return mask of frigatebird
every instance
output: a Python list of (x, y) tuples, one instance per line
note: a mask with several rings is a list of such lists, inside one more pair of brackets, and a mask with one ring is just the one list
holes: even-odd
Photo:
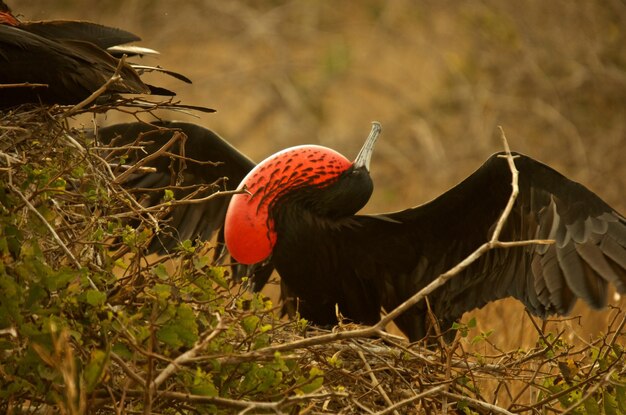
[[(159, 71), (191, 84), (188, 78), (178, 73), (157, 67), (120, 62), (120, 55), (138, 55), (157, 52), (150, 49), (133, 47), (124, 44), (140, 39), (135, 34), (119, 29), (82, 21), (61, 21), (57, 20), (30, 22), (19, 21), (4, 2), (0, 2), (0, 84), (4, 84), (0, 101), (0, 108), (14, 107), (26, 103), (36, 103), (74, 105), (86, 99), (114, 75), (118, 66), (121, 79), (111, 84), (103, 95), (108, 102), (118, 94), (148, 94), (170, 96), (177, 95), (168, 89), (144, 83), (139, 76), (144, 72)], [(200, 106), (178, 106), (209, 112), (214, 111)], [(28, 86), (19, 84), (33, 84)]]
[[(228, 212), (226, 241), (236, 260), (254, 267), (238, 271), (250, 273), (254, 289), (261, 289), (275, 266), (280, 274), (283, 300), (290, 305), (297, 304), (300, 314), (314, 323), (326, 326), (337, 322), (336, 309), (354, 321), (371, 324), (378, 321), (381, 309), (392, 309), (487, 240), (510, 194), (511, 175), (506, 161), (497, 154), (459, 185), (427, 204), (397, 212), (375, 215), (355, 215), (367, 202), (374, 188), (368, 170), (377, 130), (372, 133), (353, 164), (334, 150), (318, 146), (300, 146), (282, 151), (255, 166), (253, 162), (208, 129), (185, 123), (156, 123), (155, 127), (138, 122), (99, 129), (99, 138), (114, 145), (148, 142), (143, 151), (152, 155), (179, 130), (187, 135), (183, 154), (190, 158), (182, 172), (166, 157), (145, 164), (156, 169), (155, 173), (138, 172), (123, 182), (127, 188), (142, 191), (158, 189), (161, 193), (149, 193), (141, 202), (148, 207), (158, 203), (164, 187), (177, 183), (177, 200), (190, 194), (180, 186), (211, 183), (223, 176), (231, 177), (229, 189), (241, 178), (251, 195), (235, 195)], [(542, 316), (568, 313), (578, 297), (597, 308), (605, 306), (607, 283), (612, 283), (620, 293), (626, 290), (626, 220), (584, 186), (571, 181), (546, 165), (518, 153), (514, 161), (520, 173), (520, 193), (502, 234), (501, 240), (554, 239), (554, 244), (493, 250), (429, 297), (429, 304), (444, 331), (465, 312), (509, 295), (522, 301), (532, 313)], [(151, 251), (167, 252), (183, 239), (207, 239), (223, 225), (227, 197), (200, 204), (175, 206), (166, 220), (169, 229), (151, 243)], [(395, 321), (412, 341), (426, 336), (431, 328), (426, 305), (419, 305)], [(144, 153), (132, 153), (123, 158), (128, 163), (139, 162)], [(225, 163), (219, 168), (204, 163), (208, 161)], [(170, 148), (172, 154), (181, 150)]]
[[(495, 154), (466, 179), (429, 203), (396, 212), (373, 215), (358, 215), (372, 194), (373, 184), (369, 172), (370, 159), (381, 128), (376, 123), (354, 163), (332, 149), (311, 145), (298, 146), (281, 151), (258, 164), (242, 181), (250, 194), (237, 194), (231, 200), (225, 221), (225, 240), (231, 256), (243, 264), (272, 263), (280, 275), (282, 288), (296, 297), (300, 315), (317, 325), (335, 325), (339, 314), (358, 323), (374, 324), (380, 320), (381, 310), (390, 311), (464, 258), (489, 238), (511, 194), (511, 172), (502, 154)], [(530, 312), (541, 317), (568, 314), (579, 297), (597, 309), (606, 305), (608, 284), (613, 284), (619, 293), (626, 293), (626, 219), (591, 191), (538, 161), (516, 152), (514, 161), (519, 173), (519, 194), (501, 234), (500, 240), (550, 239), (554, 244), (521, 246), (489, 251), (460, 274), (432, 293), (427, 303), (419, 303), (394, 321), (411, 341), (433, 334), (428, 306), (438, 321), (441, 331), (446, 331), (466, 312), (501, 298), (513, 297), (524, 303)]]

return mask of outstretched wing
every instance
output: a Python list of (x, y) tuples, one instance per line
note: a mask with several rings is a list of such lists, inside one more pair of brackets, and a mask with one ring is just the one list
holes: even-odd
[[(429, 296), (429, 305), (445, 330), (465, 312), (501, 298), (512, 296), (523, 302), (531, 312), (540, 316), (568, 313), (578, 297), (597, 308), (606, 305), (608, 283), (613, 284), (619, 292), (626, 293), (626, 220), (597, 196), (583, 186), (568, 179), (549, 167), (526, 156), (516, 154), (515, 163), (519, 172), (519, 195), (500, 237), (501, 241), (515, 241), (539, 238), (556, 240), (554, 244), (495, 249), (488, 252), (472, 265)], [(368, 324), (376, 319), (371, 313), (382, 308), (391, 310), (453, 266), (489, 239), (511, 193), (511, 174), (505, 158), (495, 155), (464, 181), (429, 203), (403, 211), (382, 215), (350, 217), (339, 226), (324, 231), (327, 235), (313, 256), (331, 265), (332, 275), (327, 277), (323, 272), (328, 266), (316, 268), (315, 261), (306, 265), (319, 283), (337, 288), (333, 298), (327, 290), (309, 303), (321, 320), (332, 318), (330, 306), (338, 302), (345, 315)], [(420, 304), (395, 321), (412, 340), (424, 337), (429, 329), (426, 304)], [(306, 295), (315, 295), (317, 288), (299, 287), (296, 278), (286, 282), (307, 304)], [(329, 297), (329, 306), (325, 316), (320, 315), (319, 306), (323, 296)]]
[[(103, 142), (118, 146), (130, 144), (143, 147), (142, 151), (137, 150), (116, 152), (116, 158), (124, 158), (126, 164), (134, 164), (145, 157), (158, 152), (173, 136), (177, 131), (183, 133), (184, 137), (177, 141), (160, 156), (141, 166), (157, 169), (151, 172), (140, 171), (127, 178), (124, 183), (125, 187), (142, 194), (141, 199), (144, 206), (153, 206), (161, 203), (165, 189), (173, 190), (176, 201), (191, 196), (196, 199), (207, 196), (218, 190), (234, 190), (242, 179), (254, 166), (253, 162), (212, 131), (197, 125), (183, 122), (156, 122), (152, 124), (135, 123), (118, 124), (100, 129), (98, 135)], [(217, 231), (222, 228), (230, 197), (217, 197), (200, 203), (178, 205), (171, 208), (163, 218), (163, 230), (154, 237), (149, 248), (152, 252), (165, 253), (172, 250), (182, 241), (189, 239), (207, 240)], [(170, 154), (175, 154), (177, 158), (172, 158)]]

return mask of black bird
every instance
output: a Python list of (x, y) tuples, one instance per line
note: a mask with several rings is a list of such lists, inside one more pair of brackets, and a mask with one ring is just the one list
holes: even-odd
[[(28, 103), (35, 103), (71, 105), (76, 104), (87, 98), (113, 76), (119, 63), (117, 59), (89, 43), (73, 41), (56, 42), (11, 26), (0, 25), (0, 84), (19, 84), (23, 83), (42, 84), (47, 86), (2, 88), (0, 99), (0, 107), (10, 107)], [(108, 93), (119, 93), (147, 94), (151, 91), (131, 66), (125, 63), (120, 70), (121, 79), (110, 86)]]
[[(136, 164), (149, 155), (155, 154), (178, 132), (184, 134), (161, 156), (141, 164), (142, 167), (150, 167), (157, 171), (138, 170), (125, 179), (122, 184), (129, 190), (139, 193), (138, 198), (146, 208), (162, 203), (165, 189), (173, 189), (175, 199), (180, 200), (192, 195), (196, 199), (209, 195), (218, 190), (234, 190), (245, 176), (256, 164), (211, 130), (190, 123), (165, 121), (149, 124), (137, 122), (118, 124), (98, 129), (97, 137), (100, 141), (113, 147), (132, 145), (130, 150), (123, 149), (113, 152), (108, 157), (109, 161), (121, 160), (130, 165)], [(187, 239), (209, 240), (218, 231), (222, 230), (230, 197), (224, 196), (198, 203), (178, 205), (170, 209), (163, 219), (163, 229), (151, 241), (148, 251), (162, 254), (172, 252), (179, 243)], [(221, 231), (217, 242), (223, 242), (223, 235)]]
[[(57, 21), (21, 22), (11, 12), (6, 3), (0, 2), (0, 84), (4, 84), (0, 98), (0, 108), (12, 107), (27, 103), (74, 105), (87, 98), (113, 76), (120, 62), (116, 56), (123, 54), (141, 54), (155, 52), (149, 49), (121, 45), (140, 39), (136, 35), (122, 30), (84, 21)], [(121, 79), (109, 86), (103, 97), (108, 103), (119, 94), (147, 94), (174, 96), (174, 92), (161, 87), (145, 84), (140, 77), (143, 72), (160, 71), (188, 83), (192, 82), (183, 75), (156, 67), (123, 62), (120, 73)], [(202, 107), (180, 106), (210, 112), (214, 111)], [(6, 86), (26, 83), (40, 86)]]
[[(488, 239), (511, 194), (511, 175), (506, 159), (494, 154), (475, 172), (462, 182), (429, 203), (397, 212), (374, 215), (355, 215), (367, 202), (373, 190), (369, 169), (370, 157), (381, 126), (376, 124), (353, 164), (334, 150), (318, 146), (299, 146), (284, 150), (259, 163), (242, 182), (251, 193), (234, 195), (227, 212), (225, 236), (228, 249), (234, 258), (245, 265), (270, 261), (280, 275), (283, 287), (297, 297), (300, 315), (318, 325), (331, 325), (337, 322), (336, 305), (343, 316), (360, 323), (375, 324), (380, 318), (381, 309), (390, 311), (468, 255)], [(626, 293), (626, 219), (585, 187), (568, 179), (551, 168), (522, 154), (515, 154), (515, 164), (519, 172), (519, 194), (501, 235), (501, 240), (554, 239), (554, 244), (491, 250), (467, 269), (431, 294), (428, 302), (443, 332), (466, 312), (498, 299), (511, 296), (521, 301), (534, 315), (567, 314), (579, 297), (597, 309), (606, 305), (608, 284), (613, 284), (620, 293)], [(413, 341), (432, 333), (426, 303), (420, 303), (397, 319), (396, 324)]]
[(133, 46), (121, 46), (141, 40), (139, 36), (124, 30), (86, 21), (64, 20), (24, 21), (16, 17), (6, 3), (0, 0), (0, 24), (16, 27), (50, 40), (76, 40), (88, 42), (108, 52), (112, 55), (119, 58), (124, 54), (128, 56), (158, 54), (156, 50)]

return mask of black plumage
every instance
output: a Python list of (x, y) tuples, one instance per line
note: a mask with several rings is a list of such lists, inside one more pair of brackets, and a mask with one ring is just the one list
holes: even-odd
[[(66, 40), (62, 42), (52, 41), (12, 26), (0, 25), (0, 84), (18, 84), (22, 83), (43, 84), (48, 86), (3, 88), (0, 100), (0, 107), (14, 106), (26, 103), (63, 104), (76, 104), (84, 100), (109, 80), (116, 70), (119, 61), (99, 48), (87, 42)], [(108, 93), (118, 93), (149, 94), (150, 89), (129, 64), (123, 64), (120, 73), (122, 79), (111, 84)]]
[[(287, 151), (260, 163), (245, 181), (253, 196), (237, 195), (232, 201), (259, 212), (258, 200), (267, 207), (267, 216), (257, 218), (269, 225), (262, 231), (272, 236), (270, 259), (280, 275), (285, 294), (296, 298), (300, 314), (316, 324), (328, 325), (337, 323), (336, 305), (343, 316), (357, 322), (373, 324), (379, 320), (381, 309), (390, 311), (487, 241), (511, 194), (511, 174), (506, 160), (497, 153), (465, 180), (429, 203), (402, 211), (377, 215), (354, 215), (366, 203), (373, 189), (367, 165), (354, 163), (321, 183), (313, 184), (290, 172), (282, 175), (294, 154)], [(442, 330), (446, 330), (467, 311), (483, 306), (489, 302), (510, 296), (522, 301), (534, 315), (568, 314), (578, 297), (597, 309), (606, 305), (608, 284), (613, 284), (621, 294), (626, 292), (626, 220), (591, 191), (530, 157), (515, 153), (515, 163), (519, 173), (519, 195), (501, 236), (502, 241), (515, 241), (539, 238), (554, 239), (554, 244), (491, 250), (468, 268), (429, 296), (429, 304)], [(397, 319), (396, 324), (413, 341), (431, 333), (426, 303), (421, 303)], [(327, 161), (319, 159), (308, 164), (297, 161), (297, 168), (315, 171)], [(239, 241), (229, 242), (228, 227), (225, 240), (234, 255)], [(226, 219), (236, 225), (239, 217)]]
[[(29, 22), (16, 19), (6, 4), (0, 1), (0, 84), (5, 84), (0, 95), (0, 108), (12, 107), (27, 103), (74, 105), (86, 99), (113, 76), (117, 67), (121, 65), (120, 79), (109, 86), (100, 100), (110, 102), (120, 94), (150, 94), (166, 96), (176, 95), (173, 91), (144, 83), (139, 76), (145, 72), (162, 72), (187, 83), (192, 83), (185, 75), (158, 67), (122, 62), (118, 59), (125, 55), (130, 56), (159, 53), (150, 49), (125, 44), (141, 39), (132, 33), (119, 29), (83, 21), (54, 20)], [(206, 108), (188, 106), (193, 109), (209, 112), (214, 111)], [(36, 86), (6, 86), (25, 83), (40, 85)]]

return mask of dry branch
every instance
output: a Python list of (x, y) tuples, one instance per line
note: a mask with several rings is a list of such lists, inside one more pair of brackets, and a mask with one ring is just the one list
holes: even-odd
[(74, 115), (91, 104), (100, 96), (107, 91), (108, 88), (113, 84), (120, 81), (122, 79), (121, 72), (124, 67), (125, 63), (125, 55), (119, 61), (114, 73), (105, 83), (96, 90), (88, 97), (79, 103), (75, 105), (65, 112), (63, 116), (68, 117)]

